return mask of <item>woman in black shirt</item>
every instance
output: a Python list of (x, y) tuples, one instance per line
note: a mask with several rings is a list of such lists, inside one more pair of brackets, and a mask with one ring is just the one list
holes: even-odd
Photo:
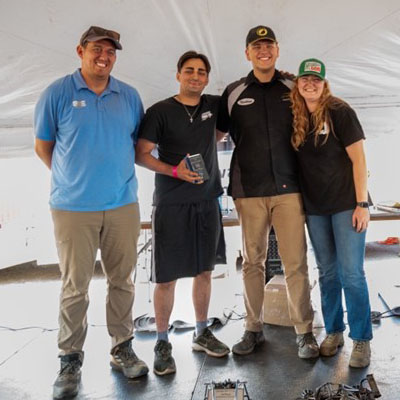
[(369, 220), (369, 212), (367, 198), (367, 171), (363, 143), (365, 136), (355, 113), (348, 104), (332, 95), (328, 83), (325, 78), (325, 65), (317, 59), (306, 59), (300, 65), (298, 75), (290, 95), (293, 114), (293, 126), (292, 145), (297, 151), (300, 170), (300, 181), (306, 216), (308, 230), (318, 266), (323, 316), (327, 335), (321, 344), (320, 353), (324, 356), (333, 356), (344, 343), (342, 334), (346, 327), (343, 320), (342, 291), (344, 291), (350, 331), (349, 336), (354, 342), (349, 366), (361, 368), (366, 367), (370, 361), (370, 342), (372, 335), (368, 289), (363, 268), (366, 230)]

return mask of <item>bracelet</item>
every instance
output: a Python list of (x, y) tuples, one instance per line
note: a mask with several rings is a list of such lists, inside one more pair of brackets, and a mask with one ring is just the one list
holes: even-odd
[(178, 178), (177, 170), (177, 166), (173, 166), (172, 170), (172, 174), (174, 178)]

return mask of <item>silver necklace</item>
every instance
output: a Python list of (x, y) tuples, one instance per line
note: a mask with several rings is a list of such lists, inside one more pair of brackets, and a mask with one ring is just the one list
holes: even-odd
[(201, 103), (201, 101), (200, 101), (193, 112), (191, 113), (190, 113), (185, 105), (181, 102), (180, 102), (184, 108), (186, 112), (189, 117), (190, 123), (193, 123), (193, 119), (199, 108)]

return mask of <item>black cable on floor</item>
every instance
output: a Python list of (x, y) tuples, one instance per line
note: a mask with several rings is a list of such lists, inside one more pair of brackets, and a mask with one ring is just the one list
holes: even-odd
[[(4, 326), (0, 326), (0, 329), (6, 330), (10, 331), (15, 332), (26, 330), (35, 329), (39, 329), (43, 331), (43, 332), (47, 332), (56, 331), (60, 329), (58, 328), (49, 328), (38, 326), (28, 326), (19, 328), (15, 328)], [(109, 327), (113, 325), (109, 325), (103, 324), (104, 325), (96, 324), (90, 324), (89, 322), (88, 326), (93, 327)], [(114, 325), (117, 326), (119, 325)]]
[(191, 396), (190, 400), (193, 400), (196, 389), (198, 385), (203, 368), (205, 364), (205, 362), (207, 358), (207, 354), (205, 354), (203, 361), (198, 374), (193, 390)]
[(227, 322), (231, 320), (232, 321), (236, 321), (244, 319), (246, 317), (246, 313), (244, 312), (240, 314), (233, 309), (229, 308), (224, 308), (223, 311), (223, 316), (226, 318)]
[(15, 351), (8, 357), (0, 363), (0, 368), (3, 365), (10, 359), (15, 355), (25, 348), (26, 347), (31, 343), (37, 339), (37, 336), (26, 343), (22, 347)]
[[(382, 318), (388, 318), (396, 316), (393, 312), (394, 309), (390, 309), (383, 312), (375, 311), (371, 311), (371, 322), (377, 324), (381, 321)], [(391, 313), (390, 315), (386, 315), (384, 314), (389, 314), (387, 313)]]
[(30, 326), (19, 328), (13, 328), (4, 326), (0, 326), (0, 329), (7, 330), (14, 332), (26, 330), (35, 329), (39, 329), (43, 331), (43, 332), (48, 331), (55, 331), (59, 329), (60, 328), (46, 328), (38, 326)]

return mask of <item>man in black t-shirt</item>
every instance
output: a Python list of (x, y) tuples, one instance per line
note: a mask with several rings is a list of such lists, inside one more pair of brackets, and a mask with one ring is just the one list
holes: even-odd
[[(225, 263), (225, 244), (218, 198), (222, 193), (216, 150), (216, 133), (215, 126), (219, 102), (219, 96), (202, 95), (203, 90), (207, 84), (210, 64), (206, 56), (192, 51), (183, 54), (178, 62), (176, 78), (180, 84), (179, 94), (157, 103), (148, 109), (139, 131), (139, 139), (136, 150), (136, 162), (156, 172), (152, 219), (153, 229), (153, 242), (152, 281), (156, 283), (154, 294), (154, 302), (157, 331), (157, 342), (155, 348), (154, 372), (160, 376), (177, 371), (171, 352), (172, 347), (168, 340), (168, 327), (174, 301), (174, 292), (177, 279), (184, 277), (193, 277), (193, 301), (196, 318), (196, 332), (193, 338), (192, 348), (196, 351), (203, 351), (213, 357), (223, 357), (230, 352), (229, 348), (215, 337), (207, 327), (207, 317), (211, 291), (211, 273), (216, 263)], [(184, 156), (200, 154), (209, 177), (206, 181), (197, 173), (187, 168)], [(159, 159), (153, 157), (152, 152), (157, 147)]]
[(298, 182), (298, 170), (295, 155), (290, 142), (292, 130), (292, 116), (288, 94), (293, 82), (284, 78), (280, 72), (275, 69), (275, 64), (279, 54), (279, 47), (273, 31), (267, 26), (257, 26), (249, 31), (246, 40), (246, 57), (252, 63), (253, 69), (248, 76), (228, 85), (222, 96), (217, 125), (217, 129), (222, 132), (229, 132), (235, 144), (230, 170), (230, 181), (228, 192), (234, 199), (242, 230), (244, 256), (243, 273), (245, 306), (247, 311), (245, 332), (242, 338), (232, 349), (235, 354), (244, 355), (253, 352), (257, 345), (264, 343), (262, 312), (264, 295), (265, 267), (269, 231), (273, 225), (278, 241), (279, 251), (284, 267), (288, 298), (289, 314), (297, 334), (298, 354), (301, 358), (319, 357), (319, 349), (312, 331), (313, 312), (310, 300), (308, 272), (304, 224), (305, 220)]

